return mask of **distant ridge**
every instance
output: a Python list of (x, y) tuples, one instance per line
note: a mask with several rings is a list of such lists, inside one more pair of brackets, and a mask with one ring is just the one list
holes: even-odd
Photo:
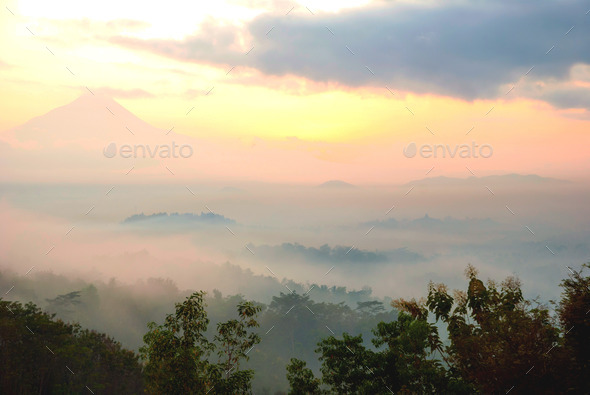
[(145, 224), (149, 223), (168, 224), (172, 225), (177, 224), (202, 223), (203, 224), (236, 224), (235, 220), (227, 218), (222, 215), (213, 213), (207, 213), (201, 212), (200, 214), (188, 213), (172, 213), (160, 212), (162, 213), (157, 213), (146, 215), (142, 213), (133, 215), (124, 219), (123, 224), (129, 224), (134, 223), (139, 224), (143, 223)]
[(489, 218), (456, 218), (448, 216), (443, 218), (430, 217), (427, 213), (424, 216), (413, 219), (398, 220), (394, 218), (390, 218), (386, 220), (378, 220), (361, 223), (360, 226), (364, 228), (373, 226), (381, 228), (405, 230), (419, 230), (449, 232), (468, 232), (497, 229), (501, 226), (501, 224)]
[(354, 185), (340, 180), (329, 180), (319, 185), (320, 188), (357, 188)]
[(427, 178), (416, 180), (406, 184), (408, 186), (418, 185), (425, 186), (445, 186), (454, 185), (458, 186), (463, 185), (470, 185), (477, 182), (485, 182), (493, 185), (502, 184), (515, 184), (538, 185), (543, 185), (553, 183), (569, 183), (570, 181), (548, 177), (544, 177), (534, 174), (523, 175), (514, 173), (510, 174), (502, 175), (494, 175), (482, 177), (471, 176), (466, 178), (448, 177), (443, 176)]

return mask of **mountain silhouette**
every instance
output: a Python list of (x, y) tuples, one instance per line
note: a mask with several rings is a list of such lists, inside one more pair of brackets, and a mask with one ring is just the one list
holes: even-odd
[(495, 175), (480, 177), (473, 176), (466, 178), (456, 178), (443, 176), (426, 178), (413, 181), (404, 185), (409, 186), (442, 187), (454, 186), (470, 186), (488, 184), (491, 186), (504, 185), (516, 186), (521, 185), (545, 185), (555, 183), (568, 183), (569, 181), (554, 178), (544, 177), (534, 174), (523, 175), (514, 173), (503, 175)]
[(355, 188), (355, 186), (349, 183), (339, 180), (329, 180), (319, 185), (319, 187), (324, 188)]

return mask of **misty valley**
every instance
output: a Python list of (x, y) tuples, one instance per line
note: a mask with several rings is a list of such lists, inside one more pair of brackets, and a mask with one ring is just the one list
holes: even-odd
[[(515, 175), (490, 180), (431, 178), (393, 187), (361, 187), (341, 182), (312, 186), (238, 184), (229, 188), (214, 183), (168, 188), (146, 185), (117, 186), (108, 193), (109, 205), (94, 204), (92, 218), (83, 207), (106, 189), (101, 186), (4, 185), (0, 212), (3, 222), (15, 224), (2, 243), (3, 263), (1, 274), (3, 339), (8, 339), (3, 365), (19, 375), (3, 375), (0, 384), (9, 392), (72, 393), (87, 387), (96, 393), (326, 393), (463, 393), (504, 391), (516, 384), (542, 394), (558, 390), (539, 378), (557, 380), (551, 385), (575, 385), (576, 378), (547, 368), (530, 379), (520, 370), (526, 363), (550, 365), (540, 345), (559, 345), (554, 358), (574, 358), (564, 325), (578, 325), (576, 336), (586, 336), (581, 312), (565, 318), (567, 304), (560, 281), (571, 277), (578, 280), (572, 299), (588, 301), (587, 274), (575, 274), (589, 255), (587, 223), (575, 214), (588, 209), (576, 203), (556, 209), (553, 197), (567, 194), (554, 186), (576, 190), (582, 187), (557, 180)], [(532, 345), (518, 348), (523, 353), (518, 363), (472, 360), (466, 347), (476, 337), (496, 353), (509, 352), (520, 343)], [(527, 220), (524, 228), (506, 208), (479, 204), (491, 180), (498, 195), (520, 183), (520, 195), (504, 192), (511, 209)], [(526, 332), (527, 338), (498, 339), (493, 330)], [(476, 372), (484, 367), (504, 376), (493, 383)], [(7, 357), (26, 342), (30, 355), (15, 359)], [(197, 317), (183, 322), (185, 308)], [(462, 275), (466, 268), (474, 268), (467, 280)], [(473, 294), (475, 283), (486, 296)], [(24, 362), (37, 373), (25, 374)], [(458, 322), (468, 326), (456, 333)], [(479, 303), (490, 304), (480, 313)], [(202, 323), (189, 331), (189, 323)], [(408, 189), (416, 198), (407, 200)], [(401, 201), (391, 210), (392, 200)]]

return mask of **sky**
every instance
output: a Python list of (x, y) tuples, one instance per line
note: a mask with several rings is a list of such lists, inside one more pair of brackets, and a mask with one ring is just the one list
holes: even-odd
[[(27, 0), (8, 2), (0, 14), (2, 28), (0, 66), (1, 139), (15, 150), (14, 134), (31, 119), (89, 94), (111, 98), (152, 127), (195, 139), (193, 144), (216, 144), (217, 150), (242, 158), (243, 166), (207, 162), (181, 163), (179, 173), (189, 178), (191, 169), (212, 164), (211, 178), (310, 183), (336, 178), (356, 183), (402, 182), (425, 175), (434, 166), (434, 175), (468, 176), (518, 172), (572, 179), (587, 177), (590, 164), (587, 153), (590, 113), (590, 17), (587, 3), (578, 0), (562, 2), (456, 1), (319, 1), (309, 4), (278, 0), (248, 2), (237, 0), (203, 4), (169, 1), (164, 8), (158, 3), (105, 1), (91, 5), (65, 0), (50, 3)], [(412, 143), (422, 146), (475, 144), (491, 146), (493, 156), (477, 160), (438, 160), (404, 157), (403, 150)], [(264, 164), (282, 157), (304, 170), (303, 176), (284, 163), (276, 165), (276, 171), (265, 175)], [(79, 181), (82, 175), (72, 174), (68, 181)], [(252, 153), (253, 146), (265, 146), (263, 151)], [(27, 176), (19, 173), (12, 180)]]

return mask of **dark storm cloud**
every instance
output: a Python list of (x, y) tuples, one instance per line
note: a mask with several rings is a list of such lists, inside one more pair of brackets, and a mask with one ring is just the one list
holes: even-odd
[(590, 89), (582, 87), (572, 87), (570, 88), (554, 90), (542, 95), (542, 99), (552, 103), (559, 108), (581, 108), (590, 109)]
[(204, 25), (198, 34), (181, 41), (169, 40), (145, 40), (117, 37), (112, 41), (129, 47), (147, 50), (182, 60), (221, 65), (253, 67), (268, 75), (292, 74), (323, 82), (330, 81), (353, 87), (372, 85), (423, 93), (434, 93), (469, 99), (497, 97), (506, 93), (501, 85), (514, 83), (534, 65), (529, 78), (568, 79), (570, 67), (577, 63), (590, 63), (590, 15), (585, 14), (589, 6), (587, 2), (579, 0), (555, 1), (539, 0), (513, 1), (456, 1), (426, 4), (381, 3), (333, 14), (292, 13), (288, 16), (263, 14), (246, 25), (247, 35), (252, 37), (253, 51), (247, 55), (237, 49), (238, 38), (244, 33), (236, 27), (218, 25), (213, 22)]

